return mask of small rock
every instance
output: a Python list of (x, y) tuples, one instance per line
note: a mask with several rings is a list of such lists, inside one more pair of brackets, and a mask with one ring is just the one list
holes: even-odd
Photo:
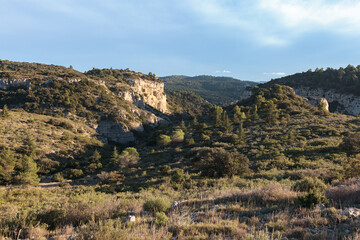
[(125, 222), (135, 222), (136, 220), (135, 216), (134, 215), (130, 215), (126, 217)]
[(349, 208), (345, 210), (340, 213), (341, 215), (345, 215), (349, 217), (353, 217), (356, 218), (360, 216), (360, 209), (354, 208)]
[(320, 208), (322, 210), (326, 208), (325, 205), (321, 204), (316, 204), (316, 208)]

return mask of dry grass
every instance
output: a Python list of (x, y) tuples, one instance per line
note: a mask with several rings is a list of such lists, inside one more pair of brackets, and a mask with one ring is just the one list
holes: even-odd
[(326, 196), (337, 204), (354, 205), (352, 204), (359, 203), (360, 201), (360, 180), (356, 179), (351, 179), (341, 184), (340, 185), (331, 187), (326, 193)]

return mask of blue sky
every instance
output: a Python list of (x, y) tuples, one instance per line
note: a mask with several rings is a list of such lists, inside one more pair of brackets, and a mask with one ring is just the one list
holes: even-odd
[(230, 76), (244, 80), (262, 81), (319, 67), (337, 67), (349, 65), (360, 65), (360, 0), (185, 0), (0, 0), (0, 58), (16, 61), (36, 62), (72, 66), (78, 70), (83, 71), (93, 68), (128, 68), (145, 73), (152, 72), (159, 76), (176, 74), (195, 75), (205, 74), (209, 75)]

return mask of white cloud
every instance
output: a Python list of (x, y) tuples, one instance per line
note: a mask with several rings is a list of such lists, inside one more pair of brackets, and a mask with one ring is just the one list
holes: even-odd
[(230, 28), (234, 30), (232, 34), (244, 37), (249, 37), (250, 40), (254, 40), (263, 45), (280, 46), (290, 44), (296, 39), (304, 33), (317, 31), (346, 34), (360, 35), (360, 1), (356, 0), (273, 0), (260, 0), (246, 1), (223, 0), (184, 0), (189, 8), (198, 15), (201, 23), (217, 25), (224, 28)]
[(283, 72), (278, 72), (266, 73), (265, 71), (264, 75), (269, 75), (280, 76), (284, 76), (287, 75)]
[(217, 73), (221, 73), (228, 74), (232, 72), (228, 70), (220, 70), (222, 71), (218, 70), (214, 72)]

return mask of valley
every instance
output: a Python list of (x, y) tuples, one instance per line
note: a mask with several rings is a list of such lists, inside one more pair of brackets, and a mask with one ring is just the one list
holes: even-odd
[(1, 60), (0, 66), (0, 239), (251, 239), (359, 239), (360, 209), (360, 120), (357, 109), (358, 68), (350, 66), (345, 69), (299, 73), (262, 84), (207, 76), (192, 77), (178, 76), (159, 78), (152, 73), (145, 74), (125, 69), (103, 68), (80, 72), (70, 67)]

